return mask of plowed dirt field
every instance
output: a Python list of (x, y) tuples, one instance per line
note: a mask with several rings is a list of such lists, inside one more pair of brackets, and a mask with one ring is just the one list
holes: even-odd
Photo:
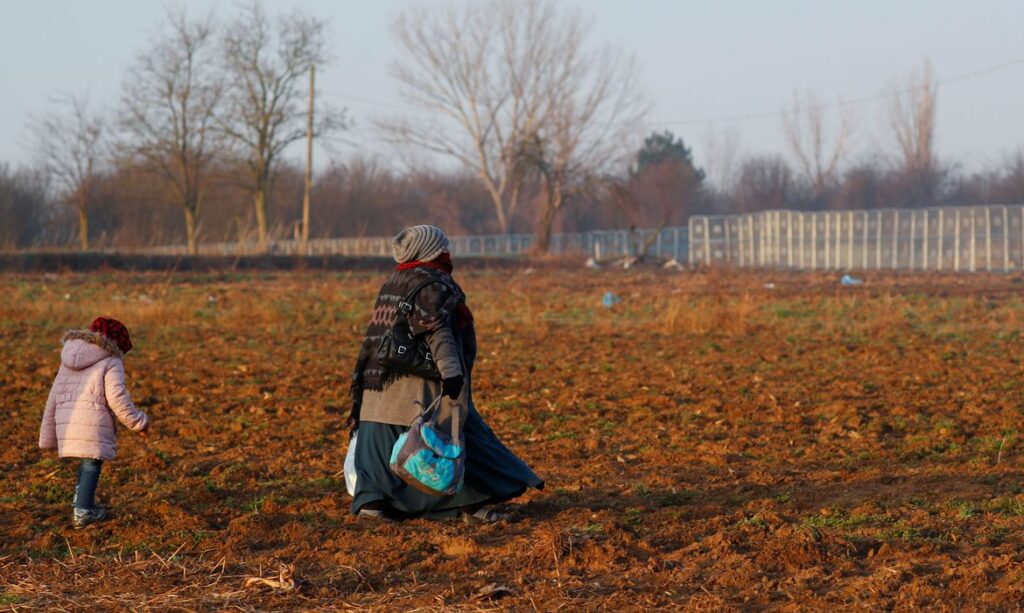
[[(477, 403), (495, 432), (548, 482), (510, 506), (516, 522), (483, 527), (419, 520), (393, 524), (352, 517), (342, 475), (349, 372), (382, 274), (313, 272), (185, 275), (114, 273), (0, 276), (0, 608), (90, 610), (464, 609), (535, 610), (964, 609), (1017, 607), (1024, 596), (1024, 385), (1021, 344), (1024, 276), (866, 275), (863, 287), (840, 287), (837, 275), (780, 273), (530, 270), (458, 273), (477, 319), (481, 353), (475, 377)], [(105, 466), (98, 495), (113, 511), (111, 520), (78, 532), (69, 527), (75, 463), (36, 449), (40, 416), (59, 361), (59, 339), (65, 328), (85, 326), (98, 314), (126, 321), (136, 346), (126, 360), (129, 389), (154, 422), (148, 441), (121, 429), (119, 457)], [(246, 581), (255, 577), (277, 580), (286, 568), (284, 587)], [(613, 309), (601, 306), (607, 290), (622, 298)]]

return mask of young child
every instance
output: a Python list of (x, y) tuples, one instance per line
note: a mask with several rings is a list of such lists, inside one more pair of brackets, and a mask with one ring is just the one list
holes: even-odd
[(99, 316), (87, 330), (71, 330), (64, 335), (60, 367), (48, 397), (41, 424), (39, 446), (43, 449), (56, 449), (60, 457), (81, 458), (75, 490), (73, 520), (76, 529), (104, 519), (108, 513), (105, 508), (95, 505), (94, 496), (103, 462), (115, 458), (117, 442), (114, 417), (128, 428), (145, 436), (149, 425), (148, 416), (134, 405), (125, 386), (125, 373), (122, 359), (133, 347), (127, 328), (117, 320)]

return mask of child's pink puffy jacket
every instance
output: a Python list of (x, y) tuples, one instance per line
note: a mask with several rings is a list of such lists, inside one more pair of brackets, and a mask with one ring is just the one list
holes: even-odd
[(114, 417), (131, 430), (138, 432), (145, 429), (148, 423), (147, 415), (135, 407), (125, 386), (125, 376), (121, 351), (104, 336), (86, 330), (75, 330), (65, 334), (61, 365), (49, 395), (41, 424), (39, 446), (44, 449), (57, 449), (60, 457), (93, 458), (107, 461), (115, 457), (117, 445)]

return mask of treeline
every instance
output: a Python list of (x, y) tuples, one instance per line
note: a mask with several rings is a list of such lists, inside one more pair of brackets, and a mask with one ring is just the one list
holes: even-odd
[[(314, 176), (310, 225), (312, 238), (355, 236), (389, 236), (405, 225), (428, 223), (440, 225), (453, 234), (500, 233), (486, 189), (477, 178), (467, 173), (428, 170), (399, 172), (374, 159), (357, 158), (345, 163), (333, 164)], [(135, 247), (164, 244), (184, 244), (188, 238), (174, 194), (163, 188), (141, 168), (123, 165), (95, 177), (91, 190), (89, 210), (90, 245), (94, 247)], [(0, 217), (11, 222), (0, 228), (0, 246), (10, 249), (53, 246), (66, 247), (78, 243), (77, 211), (61, 198), (53, 196), (44, 172), (0, 166)], [(224, 168), (211, 176), (197, 233), (199, 242), (258, 242), (250, 191), (243, 186), (245, 170)], [(268, 196), (268, 235), (275, 238), (296, 238), (300, 231), (303, 190), (303, 168), (295, 163), (282, 163)], [(662, 223), (656, 215), (628, 216), (609, 194), (587, 194), (576, 199), (554, 226), (555, 230), (611, 228)], [(509, 232), (533, 232), (540, 209), (535, 206), (538, 185), (525, 186), (524, 203), (509, 220)], [(686, 212), (680, 207), (671, 218), (671, 223), (685, 223)], [(674, 197), (657, 204), (673, 212)]]
[(953, 165), (944, 166), (926, 180), (924, 187), (920, 178), (897, 163), (887, 163), (868, 158), (851, 163), (840, 172), (834, 181), (819, 189), (781, 156), (755, 156), (742, 160), (728, 188), (714, 192), (705, 210), (717, 213), (747, 212), (782, 208), (808, 211), (889, 208), (918, 208), (934, 206), (959, 206), (981, 204), (1024, 204), (1024, 150), (1007, 155), (987, 168), (973, 172), (965, 172)]
[[(647, 205), (625, 210), (608, 191), (576, 199), (554, 226), (557, 231), (659, 226), (664, 221), (658, 209), (672, 212), (665, 224), (684, 225), (689, 214), (720, 214), (780, 208), (811, 210), (1024, 203), (1024, 154), (1017, 153), (988, 170), (968, 174), (951, 169), (944, 172), (935, 199), (928, 201), (915, 200), (917, 189), (897, 165), (865, 161), (851, 165), (822, 197), (781, 157), (753, 157), (739, 161), (734, 179), (724, 189), (708, 186), (690, 206), (681, 206), (681, 198), (647, 189)], [(455, 235), (499, 232), (486, 191), (478, 179), (465, 173), (397, 172), (371, 159), (359, 159), (331, 166), (315, 176), (312, 193), (312, 237), (387, 236), (405, 224), (436, 223)], [(90, 220), (95, 247), (133, 247), (162, 244), (185, 244), (186, 238), (180, 210), (173, 197), (139, 169), (127, 167), (103, 174), (96, 182)], [(78, 242), (75, 210), (53, 195), (44, 174), (40, 170), (0, 168), (0, 244), (3, 248), (66, 247)], [(198, 233), (201, 242), (257, 241), (250, 194), (240, 184), (241, 170), (234, 174), (225, 171), (212, 180)], [(301, 219), (302, 168), (284, 164), (271, 192), (269, 215), (270, 235), (293, 239)], [(510, 231), (533, 232), (540, 211), (529, 200), (511, 221)]]
[(552, 231), (682, 225), (691, 214), (744, 212), (781, 208), (808, 210), (1024, 203), (1024, 149), (971, 173), (934, 152), (938, 87), (929, 63), (888, 85), (883, 126), (891, 144), (886, 150), (853, 154), (859, 124), (850, 106), (823, 103), (810, 94), (795, 96), (791, 107), (778, 114), (787, 150), (769, 155), (743, 155), (736, 135), (704, 142), (701, 160), (671, 132), (644, 133), (647, 105), (630, 59), (614, 48), (592, 44), (585, 14), (553, 0), (482, 0), (406, 11), (395, 20), (393, 30), (401, 60), (392, 69), (407, 106), (422, 109), (416, 118), (390, 117), (376, 121), (365, 137), (390, 143), (397, 159), (448, 158), (447, 171), (358, 155), (313, 174), (310, 186), (310, 224), (302, 226), (305, 182), (303, 162), (285, 155), (311, 132), (324, 143), (346, 132), (350, 122), (345, 113), (316, 99), (313, 125), (306, 115), (315, 67), (327, 64), (329, 33), (325, 22), (299, 11), (270, 17), (258, 3), (240, 8), (227, 20), (189, 18), (184, 12), (169, 11), (162, 31), (129, 69), (119, 101), (98, 106), (81, 96), (60, 96), (48, 111), (32, 118), (36, 164), (25, 169), (0, 165), (0, 249), (128, 247), (244, 241), (264, 244), (271, 238), (386, 236), (409, 224), (434, 222), (453, 234), (535, 231), (542, 251)]

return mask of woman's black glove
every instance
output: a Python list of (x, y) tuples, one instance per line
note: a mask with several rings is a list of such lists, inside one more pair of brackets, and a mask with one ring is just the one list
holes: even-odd
[(461, 393), (464, 383), (464, 378), (461, 374), (457, 376), (446, 378), (442, 381), (441, 390), (441, 394), (452, 399), (457, 399)]
[(352, 381), (349, 392), (352, 399), (352, 405), (348, 419), (346, 421), (346, 425), (350, 432), (350, 436), (357, 430), (360, 417), (363, 389), (361, 369), (352, 375)]

